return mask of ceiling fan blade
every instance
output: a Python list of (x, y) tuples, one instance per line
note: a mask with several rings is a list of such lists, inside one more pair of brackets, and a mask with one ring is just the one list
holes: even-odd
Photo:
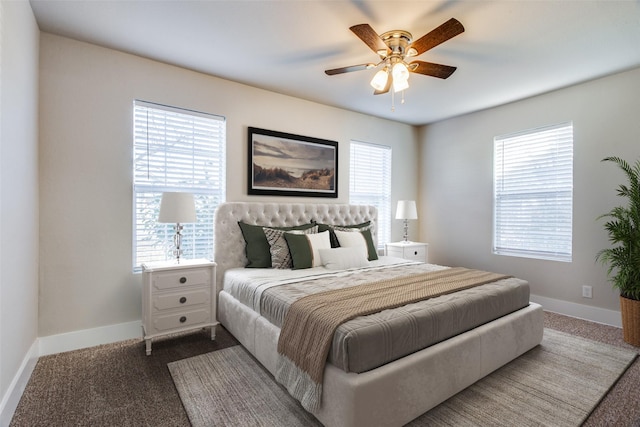
[(326, 75), (333, 75), (351, 72), (373, 68), (377, 65), (370, 63), (366, 64), (363, 64), (357, 65), (338, 68), (335, 69), (325, 70)]
[(372, 50), (377, 53), (381, 50), (391, 53), (388, 47), (383, 41), (380, 37), (372, 28), (369, 24), (361, 24), (350, 27), (350, 30), (366, 44)]
[(391, 74), (390, 72), (388, 75), (387, 82), (383, 90), (376, 90), (374, 91), (374, 95), (378, 95), (388, 93), (391, 87), (393, 78)]
[(415, 41), (409, 46), (409, 49), (413, 48), (416, 52), (415, 56), (419, 55), (452, 38), (464, 32), (464, 26), (457, 20), (451, 17), (451, 19)]
[(409, 69), (411, 72), (439, 78), (444, 79), (450, 77), (457, 68), (456, 67), (433, 63), (421, 61), (414, 61), (409, 64)]

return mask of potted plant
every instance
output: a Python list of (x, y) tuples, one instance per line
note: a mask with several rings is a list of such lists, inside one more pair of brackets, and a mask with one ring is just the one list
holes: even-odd
[(632, 345), (640, 346), (640, 159), (632, 166), (624, 160), (618, 157), (607, 157), (601, 161), (615, 162), (627, 175), (628, 183), (619, 185), (617, 189), (618, 196), (623, 197), (626, 201), (625, 205), (614, 207), (609, 213), (602, 215), (597, 219), (608, 218), (604, 226), (613, 247), (599, 251), (597, 259), (608, 266), (608, 274), (613, 286), (620, 291), (620, 299), (624, 340)]

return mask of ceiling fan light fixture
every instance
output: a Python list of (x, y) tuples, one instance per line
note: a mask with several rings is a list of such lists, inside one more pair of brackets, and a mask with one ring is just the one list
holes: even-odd
[(380, 91), (384, 90), (386, 86), (389, 76), (387, 71), (386, 68), (378, 71), (374, 76), (370, 83), (370, 84), (375, 90)]
[(406, 62), (408, 59), (422, 54), (465, 31), (464, 26), (457, 20), (453, 18), (414, 41), (410, 32), (402, 30), (394, 30), (379, 34), (368, 24), (358, 24), (348, 28), (374, 52), (380, 57), (381, 61), (376, 64), (371, 63), (325, 70), (325, 74), (332, 76), (333, 75), (366, 69), (376, 68), (383, 64), (383, 69), (376, 73), (370, 83), (375, 90), (374, 95), (379, 95), (391, 92), (392, 106), (394, 112), (394, 93), (402, 91), (402, 103), (404, 103), (404, 91), (410, 87), (408, 81), (410, 73), (415, 73), (445, 79), (449, 77), (456, 69), (455, 67), (422, 61), (412, 61)]
[(397, 63), (393, 65), (392, 74), (394, 81), (394, 82), (399, 80), (402, 81), (408, 81), (409, 75), (409, 71), (406, 65), (402, 62), (397, 62)]
[(397, 92), (402, 91), (409, 88), (409, 86), (408, 79), (402, 80), (396, 80), (394, 77), (393, 84), (393, 88), (394, 92)]
[(393, 65), (392, 71), (393, 83), (393, 88), (394, 92), (398, 92), (407, 89), (409, 86), (408, 81), (409, 75), (409, 71), (406, 65), (402, 62), (398, 62)]

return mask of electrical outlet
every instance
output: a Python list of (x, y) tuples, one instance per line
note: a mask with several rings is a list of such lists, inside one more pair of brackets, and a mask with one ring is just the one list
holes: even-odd
[(582, 297), (587, 298), (592, 298), (592, 286), (583, 285), (582, 288)]

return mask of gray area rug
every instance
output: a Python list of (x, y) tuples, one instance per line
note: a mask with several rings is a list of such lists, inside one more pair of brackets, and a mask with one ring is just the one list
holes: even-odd
[(281, 387), (275, 381), (272, 375), (265, 369), (240, 345), (170, 363), (168, 367), (190, 421), (193, 427), (228, 426), (312, 426), (321, 424)]
[[(411, 427), (424, 426), (579, 426), (638, 355), (634, 351), (591, 341), (546, 328), (543, 343), (410, 423)], [(168, 364), (169, 370), (193, 427), (226, 425), (259, 426), (306, 426), (321, 425), (278, 385), (270, 375), (240, 345)]]

